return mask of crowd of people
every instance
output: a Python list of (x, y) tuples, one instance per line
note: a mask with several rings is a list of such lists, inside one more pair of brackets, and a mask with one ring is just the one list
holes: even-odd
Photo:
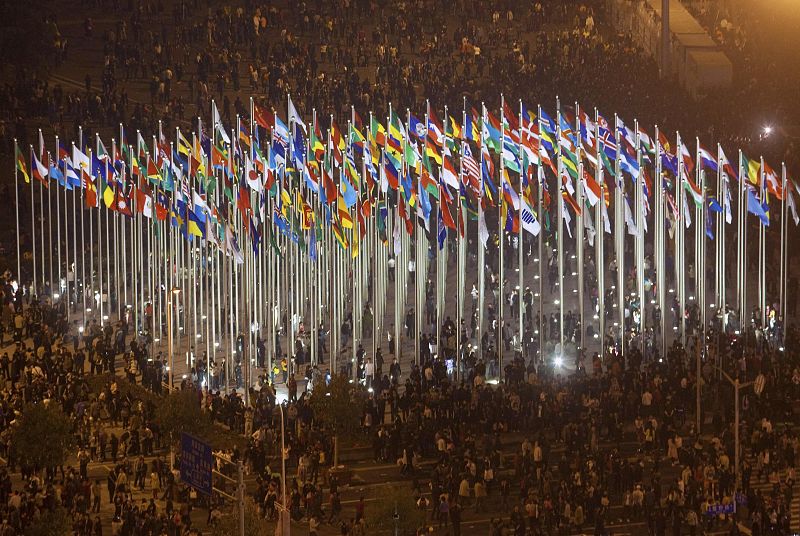
[[(487, 276), (489, 329), (477, 334), (477, 314), (458, 326), (448, 317), (437, 331), (433, 284), (427, 287), (425, 333), (415, 333), (413, 310), (406, 321), (407, 336), (420, 348), (420, 363), (398, 360), (394, 344), (372, 357), (359, 348), (356, 363), (343, 358), (345, 375), (361, 379), (361, 435), (376, 462), (395, 464), (430, 526), (458, 535), (465, 520), (488, 515), (491, 536), (564, 533), (593, 529), (607, 535), (609, 525), (644, 522), (650, 534), (737, 530), (736, 518), (755, 534), (788, 534), (800, 444), (792, 406), (800, 397), (800, 361), (795, 333), (755, 322), (733, 330), (713, 319), (704, 341), (692, 307), (673, 316), (689, 315), (687, 348), (675, 343), (664, 356), (653, 350), (656, 332), (651, 328), (647, 345), (629, 344), (624, 354), (575, 355), (574, 372), (536, 357), (539, 344), (551, 355), (562, 332), (575, 342), (583, 328), (577, 314), (538, 316), (531, 291), (505, 284), (507, 296), (498, 296), (497, 244), (493, 239)], [(76, 25), (69, 14), (48, 15), (42, 23), (51, 41), (55, 69), (80, 60), (94, 66), (79, 75), (46, 79), (42, 70), (16, 64), (0, 90), (0, 153), (13, 154), (12, 138), (35, 144), (32, 121), (48, 123), (52, 132), (77, 140), (80, 126), (90, 132), (123, 122), (128, 129), (165, 130), (207, 114), (214, 98), (226, 125), (249, 113), (249, 96), (277, 105), (289, 92), (305, 117), (314, 109), (346, 116), (352, 104), (358, 110), (443, 108), (446, 103), (500, 103), (500, 94), (555, 106), (555, 96), (694, 135), (739, 146), (752, 142), (749, 126), (729, 110), (762, 107), (785, 90), (772, 80), (769, 93), (752, 80), (752, 62), (738, 63), (735, 88), (696, 102), (658, 78), (658, 67), (627, 38), (604, 25), (604, 2), (535, 2), (524, 9), (509, 0), (487, 3), (458, 0), (444, 9), (434, 0), (408, 0), (388, 5), (370, 0), (270, 5), (250, 1), (224, 6), (198, 0), (122, 2), (100, 0), (80, 6), (88, 15)], [(167, 374), (163, 356), (149, 352), (149, 340), (136, 337), (126, 321), (91, 323), (79, 334), (58, 306), (34, 300), (7, 280), (3, 286), (0, 347), (9, 339), (12, 349), (0, 355), (0, 449), (8, 463), (0, 472), (0, 536), (19, 533), (48, 512), (65, 511), (76, 535), (125, 534), (189, 534), (193, 529), (192, 508), (202, 502), (180, 482), (165, 456), (166, 442), (153, 415)], [(336, 375), (315, 355), (302, 390), (290, 358), (276, 360), (255, 389), (212, 362), (208, 386), (202, 358), (179, 387), (197, 391), (198, 405), (218, 424), (246, 439), (246, 448), (231, 448), (226, 458), (244, 461), (257, 482), (251, 494), (263, 518), (277, 520), (281, 495), (281, 417), (285, 413), (290, 517), (315, 531), (325, 524), (344, 535), (368, 532), (368, 503), (362, 497), (353, 509), (342, 507), (343, 486), (329, 471), (336, 445), (309, 403), (309, 389)], [(29, 403), (57, 403), (72, 419), (78, 449), (64, 468), (19, 467), (11, 443), (15, 420)], [(764, 375), (764, 390), (743, 395), (741, 437), (743, 461), (736, 481), (732, 393), (720, 370), (746, 383)], [(749, 55), (745, 34), (721, 31), (715, 37)], [(518, 314), (521, 301), (525, 336), (518, 346), (507, 323)], [(217, 524), (224, 509), (216, 498), (207, 504), (206, 526)], [(479, 339), (481, 348), (455, 349), (456, 332)], [(105, 482), (89, 476), (89, 465), (98, 461), (110, 467)], [(739, 506), (739, 515), (708, 513), (731, 503)], [(591, 265), (585, 290), (597, 300)], [(696, 428), (694, 410), (699, 384), (702, 411)], [(547, 282), (554, 287), (559, 279), (551, 261)], [(611, 335), (605, 348), (619, 348), (620, 337)], [(703, 348), (699, 377), (695, 365), (696, 348)], [(763, 148), (783, 158), (786, 146)], [(232, 384), (249, 389), (247, 395), (222, 387)], [(510, 304), (500, 319), (498, 299)], [(148, 394), (122, 386), (140, 383)], [(464, 352), (454, 368), (451, 355)]]
[[(501, 382), (489, 347), (474, 353), (455, 370), (447, 362), (456, 326), (448, 317), (442, 326), (441, 356), (432, 337), (422, 333), (413, 342), (420, 345), (420, 363), (399, 362), (390, 346), (386, 358), (360, 351), (363, 386), (359, 391), (361, 441), (370, 444), (374, 462), (396, 464), (395, 478), (407, 481), (417, 506), (426, 514), (426, 524), (458, 535), (463, 521), (491, 515), (492, 534), (547, 534), (593, 527), (596, 534), (606, 534), (609, 525), (644, 523), (652, 534), (734, 529), (731, 512), (708, 514), (726, 505), (738, 504), (738, 520), (755, 534), (785, 534), (790, 529), (796, 463), (800, 452), (793, 409), (800, 395), (800, 362), (795, 331), (785, 333), (780, 347), (710, 325), (707, 340), (700, 340), (698, 325), (690, 323), (686, 349), (675, 341), (666, 355), (642, 354), (634, 344), (619, 356), (611, 343), (605, 356), (577, 357), (574, 372), (529, 352), (505, 360)], [(17, 291), (8, 279), (3, 286), (3, 324), (13, 350), (0, 357), (3, 386), (0, 396), (0, 447), (7, 463), (0, 477), (0, 508), (7, 533), (17, 533), (48, 512), (67, 511), (75, 534), (100, 534), (109, 524), (113, 534), (188, 533), (199, 518), (190, 511), (202, 504), (207, 510), (205, 527), (217, 524), (225, 509), (217, 499), (205, 503), (181, 483), (164, 455), (167, 442), (154, 418), (165, 374), (158, 355), (150, 362), (147, 344), (131, 334), (125, 321), (90, 324), (83, 337), (73, 331), (62, 310)], [(265, 519), (277, 519), (281, 494), (281, 412), (285, 418), (290, 517), (297, 523), (330, 526), (344, 534), (368, 533), (369, 503), (361, 499), (353, 509), (342, 507), (342, 486), (329, 471), (335, 448), (332, 434), (322, 426), (309, 397), (291, 373), (275, 378), (266, 377), (247, 393), (209, 389), (195, 371), (180, 381), (180, 389), (195, 390), (199, 407), (221, 426), (246, 439), (244, 448), (232, 447), (226, 457), (242, 461), (257, 481), (251, 495)], [(64, 467), (39, 468), (19, 465), (12, 444), (14, 421), (27, 403), (56, 403), (73, 419), (77, 450)], [(721, 372), (746, 383), (763, 376), (763, 389), (742, 396), (741, 463), (738, 485), (734, 462), (733, 394)], [(109, 465), (105, 482), (88, 473), (92, 461)], [(702, 387), (699, 421), (694, 414), (698, 381)], [(703, 346), (700, 378), (695, 363), (697, 345)], [(331, 381), (323, 374), (310, 383)]]

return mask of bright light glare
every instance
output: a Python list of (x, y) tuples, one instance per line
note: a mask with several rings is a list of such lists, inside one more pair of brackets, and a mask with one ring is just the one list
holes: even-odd
[(557, 357), (554, 359), (554, 363), (555, 367), (559, 368), (563, 366), (563, 358), (559, 357)]
[(772, 132), (772, 130), (773, 130), (771, 126), (768, 125), (763, 128), (763, 132), (765, 136), (769, 136)]

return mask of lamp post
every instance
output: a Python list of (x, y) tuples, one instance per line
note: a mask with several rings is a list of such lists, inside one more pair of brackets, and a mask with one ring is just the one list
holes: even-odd
[(281, 515), (279, 523), (281, 536), (290, 536), (291, 532), (291, 527), (287, 502), (286, 487), (286, 459), (285, 436), (284, 408), (282, 404), (277, 404), (280, 409), (281, 421), (281, 478), (282, 496)]
[(174, 363), (173, 345), (172, 318), (173, 296), (176, 298), (180, 295), (181, 289), (177, 287), (173, 287), (170, 291), (167, 297), (167, 325), (168, 347), (168, 361), (169, 365), (168, 376), (168, 386), (170, 391), (172, 391), (174, 384), (173, 385)]
[[(740, 383), (739, 378), (734, 379), (726, 372), (722, 368), (717, 367), (726, 380), (734, 387), (735, 401), (735, 422), (734, 439), (735, 457), (734, 461), (735, 479), (735, 489), (737, 494), (740, 484), (740, 440), (739, 436), (740, 420), (740, 398), (739, 396), (740, 390), (754, 385), (757, 382), (753, 381), (744, 383)], [(734, 512), (736, 508), (736, 501), (734, 496)]]

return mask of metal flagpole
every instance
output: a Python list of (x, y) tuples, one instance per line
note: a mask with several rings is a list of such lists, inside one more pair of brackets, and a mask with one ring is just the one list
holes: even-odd
[(781, 238), (781, 245), (783, 252), (783, 257), (781, 260), (781, 300), (780, 304), (781, 326), (781, 346), (785, 346), (786, 330), (789, 316), (786, 304), (788, 300), (788, 293), (787, 282), (789, 278), (789, 257), (785, 242), (788, 231), (788, 210), (789, 206), (788, 199), (794, 189), (794, 185), (790, 180), (786, 172), (786, 163), (781, 161), (781, 184), (783, 187), (783, 211), (781, 215), (782, 221), (783, 235)]
[[(101, 208), (103, 203), (100, 201), (103, 195), (102, 186), (103, 178), (101, 174), (97, 179), (98, 180), (97, 197), (98, 201), (97, 212), (97, 253), (99, 284), (99, 323), (101, 327), (104, 325), (104, 306), (103, 293), (104, 281), (102, 236), (103, 232), (101, 220)], [(101, 141), (97, 132), (95, 146), (98, 157), (100, 154), (99, 145)], [(107, 177), (107, 168), (106, 175)]]
[(625, 305), (625, 259), (624, 255), (625, 247), (625, 221), (624, 217), (625, 191), (625, 184), (621, 174), (620, 158), (621, 144), (619, 134), (619, 119), (615, 113), (614, 137), (616, 145), (614, 179), (616, 184), (615, 193), (615, 228), (614, 232), (615, 244), (615, 254), (617, 265), (617, 281), (615, 282), (617, 299), (616, 303), (618, 318), (617, 322), (619, 339), (619, 349), (622, 356), (626, 355)]
[(598, 112), (595, 107), (593, 133), (595, 137), (595, 156), (596, 162), (595, 167), (597, 180), (600, 190), (600, 198), (595, 208), (595, 224), (597, 235), (595, 239), (598, 299), (595, 314), (599, 321), (598, 327), (600, 343), (600, 350), (599, 354), (601, 362), (605, 361), (606, 342), (605, 333), (606, 312), (605, 307), (605, 232), (604, 212), (606, 208), (605, 203), (607, 187), (605, 183), (601, 152), (601, 139), (599, 135), (598, 122)]
[(680, 337), (681, 345), (685, 348), (686, 344), (685, 321), (686, 314), (685, 295), (685, 252), (684, 248), (685, 244), (685, 228), (688, 223), (687, 217), (689, 213), (685, 205), (686, 203), (683, 184), (684, 165), (681, 150), (682, 145), (681, 142), (680, 133), (676, 133), (677, 142), (675, 151), (678, 165), (678, 173), (676, 177), (675, 184), (676, 203), (679, 216), (683, 221), (677, 225), (675, 237), (675, 267), (676, 291), (678, 299), (678, 312), (680, 320)]
[(635, 132), (634, 137), (638, 175), (635, 179), (635, 194), (636, 228), (637, 232), (635, 246), (636, 258), (637, 292), (639, 300), (639, 327), (640, 351), (646, 358), (647, 320), (646, 322), (647, 303), (645, 292), (645, 233), (647, 225), (645, 212), (647, 199), (644, 190), (644, 173), (641, 154), (638, 120), (634, 120), (634, 126)]
[(565, 338), (564, 329), (564, 254), (563, 250), (564, 246), (563, 234), (564, 230), (564, 211), (567, 209), (564, 206), (564, 182), (563, 175), (564, 171), (561, 150), (561, 119), (560, 102), (557, 96), (557, 117), (555, 146), (556, 150), (558, 177), (557, 175), (558, 195), (557, 220), (557, 251), (558, 279), (557, 283), (558, 288), (559, 324), (559, 341), (560, 349), (556, 356), (562, 360), (565, 354), (564, 349)]
[[(90, 265), (90, 292), (89, 297), (91, 306), (89, 311), (93, 317), (97, 306), (96, 300), (95, 277), (95, 271), (94, 267), (95, 263), (94, 252), (94, 226), (93, 215), (89, 209), (86, 217), (89, 223)], [(89, 175), (88, 179), (90, 188), (95, 188), (95, 196), (97, 196), (97, 190), (94, 184), (94, 177)], [(89, 153), (89, 159), (92, 160), (92, 152), (90, 148)], [(85, 207), (83, 212), (87, 212), (85, 209), (90, 207)], [(96, 205), (90, 208), (97, 208)], [(93, 170), (89, 172), (93, 174)], [(99, 241), (99, 234), (98, 236), (98, 243)]]
[[(717, 234), (717, 241), (714, 247), (714, 264), (715, 268), (714, 291), (714, 306), (724, 322), (725, 304), (725, 264), (723, 260), (725, 253), (725, 222), (722, 217), (717, 216), (716, 220)], [(723, 209), (725, 214), (728, 212), (726, 208), (728, 199), (727, 184), (722, 169), (722, 165), (720, 155), (720, 147), (717, 143), (717, 200)]]
[(584, 295), (584, 237), (585, 233), (584, 226), (584, 213), (586, 209), (584, 205), (583, 170), (583, 159), (582, 154), (583, 150), (580, 129), (580, 106), (576, 101), (575, 106), (575, 134), (578, 177), (576, 181), (576, 202), (581, 211), (576, 214), (576, 243), (578, 310), (580, 327), (576, 343), (580, 346), (576, 350), (578, 356), (586, 349), (584, 336), (585, 332)]
[[(525, 292), (524, 279), (524, 273), (523, 252), (525, 240), (524, 241), (522, 214), (522, 205), (520, 205), (519, 212), (518, 247), (518, 273), (519, 279), (517, 291), (518, 313), (518, 334), (519, 354), (525, 361), (525, 349), (524, 310), (523, 297)], [(519, 104), (518, 136), (519, 135), (518, 153), (520, 161), (519, 188), (520, 186), (520, 203), (522, 203), (525, 192), (523, 184), (523, 175), (527, 173), (528, 165), (527, 158), (524, 163), (522, 158), (524, 151), (522, 147), (523, 109), (522, 101), (520, 99)], [(527, 200), (523, 201), (527, 204)]]
[(502, 154), (502, 148), (504, 144), (505, 133), (504, 120), (504, 97), (501, 93), (501, 105), (500, 112), (501, 116), (500, 125), (500, 157), (499, 162), (500, 166), (499, 181), (500, 186), (499, 193), (498, 213), (499, 267), (499, 289), (497, 303), (498, 315), (496, 335), (496, 348), (498, 359), (498, 377), (502, 380), (503, 364), (503, 355), (504, 343), (503, 339), (505, 290), (504, 289), (505, 278), (504, 271), (504, 247), (506, 239), (505, 228), (505, 223), (502, 216), (502, 208), (505, 202), (505, 197), (503, 193), (505, 177), (504, 179), (505, 170), (504, 161)]
[[(14, 170), (15, 186), (15, 211), (16, 231), (17, 253), (17, 269), (16, 278), (19, 289), (23, 284), (21, 270), (21, 250), (20, 241), (21, 231), (19, 221), (19, 195), (18, 172), (18, 167), (15, 162)], [(14, 138), (14, 146), (16, 151), (19, 151), (16, 138)]]
[(699, 151), (700, 147), (699, 138), (696, 138), (696, 146), (695, 165), (697, 181), (697, 185), (702, 193), (702, 205), (696, 208), (696, 224), (695, 229), (697, 260), (696, 259), (695, 279), (696, 297), (700, 312), (700, 320), (701, 324), (700, 328), (702, 348), (705, 348), (706, 338), (707, 299), (706, 294), (706, 246), (705, 242), (706, 234), (706, 220), (707, 214), (706, 189), (705, 172), (702, 168), (702, 164)]
[[(767, 300), (766, 295), (766, 238), (765, 234), (766, 230), (766, 226), (760, 221), (758, 226), (759, 232), (759, 241), (758, 245), (759, 249), (759, 283), (758, 281), (759, 297), (760, 323), (762, 329), (766, 329), (766, 322), (767, 318), (766, 313)], [(759, 201), (765, 200), (765, 184), (764, 161), (763, 156), (760, 158), (759, 177)]]
[[(544, 234), (545, 230), (543, 225), (538, 237), (537, 248), (537, 253), (538, 273), (536, 277), (538, 280), (538, 291), (534, 297), (538, 297), (538, 324), (536, 332), (538, 336), (539, 350), (539, 359), (540, 363), (545, 363), (545, 331), (543, 283), (544, 269), (545, 262), (544, 255)], [(539, 218), (545, 223), (544, 208), (544, 192), (546, 188), (546, 176), (544, 170), (544, 163), (541, 156), (543, 149), (541, 140), (542, 126), (542, 120), (541, 107), (537, 106), (537, 124), (539, 137), (538, 141), (539, 161), (537, 168), (537, 180), (538, 184), (537, 201), (537, 209)]]
[[(57, 271), (57, 281), (53, 286), (54, 300), (62, 300), (61, 291), (62, 268), (61, 259), (61, 205), (58, 189), (55, 194), (56, 200), (57, 225), (56, 228), (57, 232), (56, 241), (57, 263), (56, 261)], [(54, 168), (58, 170), (58, 135), (55, 139), (56, 160)], [(67, 295), (67, 303), (66, 314), (69, 315), (69, 300)], [(52, 155), (48, 154), (48, 161), (52, 161)], [(68, 260), (67, 262), (67, 271), (68, 269)]]
[[(41, 266), (41, 275), (42, 289), (46, 286), (47, 280), (46, 282), (45, 247), (44, 220), (43, 183), (39, 182), (39, 211), (40, 217), (39, 222), (40, 232), (41, 260), (40, 264)], [(34, 150), (32, 146), (30, 150)], [(33, 182), (32, 187), (33, 189)]]
[(742, 150), (739, 150), (739, 214), (740, 240), (739, 263), (740, 277), (739, 286), (740, 328), (743, 333), (748, 332), (747, 295), (747, 196), (747, 188), (744, 183), (745, 179)]
[[(656, 215), (654, 223), (655, 238), (657, 303), (660, 322), (659, 326), (660, 336), (660, 356), (666, 356), (666, 274), (665, 270), (666, 240), (665, 233), (666, 215), (664, 177), (662, 170), (661, 155), (662, 150), (658, 126), (656, 126), (655, 135), (656, 152), (655, 157), (655, 176), (656, 180), (655, 191)], [(675, 224), (679, 224), (676, 220)]]
[[(480, 143), (479, 142), (480, 163), (479, 161), (481, 177), (480, 182), (480, 191), (478, 197), (478, 223), (477, 228), (478, 248), (478, 264), (479, 268), (478, 281), (479, 298), (478, 307), (478, 319), (477, 324), (478, 328), (476, 336), (476, 344), (480, 350), (481, 359), (485, 359), (484, 350), (482, 342), (482, 338), (484, 333), (484, 313), (485, 291), (485, 266), (486, 262), (485, 257), (485, 250), (486, 246), (481, 236), (482, 228), (485, 229), (485, 216), (483, 208), (483, 201), (484, 191), (486, 187), (484, 183), (484, 154), (483, 149), (485, 141), (483, 135), (484, 129), (482, 125), (479, 133)], [(485, 122), (485, 108), (482, 102), (482, 109), (481, 122)]]

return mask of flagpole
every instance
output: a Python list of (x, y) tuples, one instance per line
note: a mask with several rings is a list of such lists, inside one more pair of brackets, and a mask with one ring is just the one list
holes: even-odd
[(730, 199), (729, 181), (723, 170), (723, 165), (719, 156), (721, 152), (721, 147), (718, 143), (718, 174), (722, 195), (722, 206), (725, 213), (718, 216), (719, 225), (718, 242), (719, 257), (717, 266), (718, 266), (720, 279), (719, 286), (720, 287), (717, 305), (717, 311), (722, 321), (722, 329), (726, 329), (724, 322), (727, 317), (728, 304), (727, 291), (727, 275), (728, 269), (726, 261), (726, 241), (728, 218), (732, 211)]
[[(86, 301), (87, 289), (86, 281), (85, 244), (85, 235), (84, 214), (85, 210), (84, 201), (84, 188), (85, 190), (84, 176), (85, 172), (79, 168), (80, 178), (80, 202), (79, 202), (81, 226), (81, 237), (80, 241), (81, 247), (81, 288), (83, 329), (85, 329), (87, 321), (86, 315), (87, 311)], [(78, 241), (76, 237), (74, 240), (74, 247), (77, 248)], [(76, 299), (77, 302), (77, 273), (76, 275)], [(73, 207), (75, 204), (75, 196), (73, 196)], [(91, 238), (89, 242), (91, 249), (91, 242)], [(73, 152), (75, 147), (73, 142)], [(91, 270), (90, 275), (91, 278)]]
[[(466, 288), (465, 266), (465, 250), (464, 237), (467, 236), (468, 218), (464, 210), (461, 192), (464, 187), (464, 146), (459, 144), (460, 155), (459, 162), (459, 196), (458, 205), (459, 215), (457, 244), (458, 248), (457, 263), (457, 284), (458, 296), (456, 328), (456, 348), (454, 374), (454, 381), (458, 381), (462, 374), (462, 346), (465, 342), (462, 337), (462, 327), (464, 323), (464, 305)], [(464, 137), (466, 118), (466, 97), (463, 101), (462, 116), (461, 142), (465, 144)]]
[(518, 264), (519, 280), (517, 292), (518, 310), (519, 355), (521, 356), (524, 364), (525, 358), (525, 348), (524, 311), (523, 296), (525, 291), (524, 282), (524, 269), (523, 256), (524, 242), (522, 214), (522, 203), (525, 202), (527, 207), (528, 200), (524, 198), (525, 192), (523, 185), (523, 174), (527, 173), (527, 160), (523, 164), (522, 132), (523, 120), (522, 109), (523, 105), (521, 99), (519, 102), (519, 118), (518, 122), (519, 134), (518, 154), (520, 158), (520, 168), (519, 181), (520, 193), (518, 249)]
[(696, 297), (700, 312), (700, 329), (703, 352), (705, 352), (705, 345), (707, 329), (706, 286), (706, 241), (707, 212), (705, 172), (702, 168), (702, 161), (700, 157), (700, 149), (699, 138), (696, 137), (695, 167), (698, 186), (702, 194), (702, 203), (701, 207), (695, 207), (697, 220), (695, 230), (697, 256), (695, 274)]
[(741, 333), (747, 333), (747, 311), (746, 306), (747, 302), (746, 289), (746, 251), (747, 239), (746, 216), (747, 212), (746, 205), (746, 189), (744, 185), (745, 177), (743, 174), (742, 151), (739, 149), (738, 178), (739, 192), (738, 215), (737, 228), (738, 226), (738, 253), (737, 266), (738, 270), (737, 285), (737, 303), (739, 310), (739, 322)]
[[(21, 232), (19, 220), (19, 194), (18, 171), (17, 161), (15, 163), (14, 168), (15, 190), (15, 210), (16, 232), (17, 258), (17, 271), (16, 276), (18, 288), (22, 288), (23, 284), (21, 269), (21, 247), (20, 240)], [(14, 138), (14, 146), (16, 151), (19, 152), (18, 146), (16, 138)], [(15, 161), (17, 157), (15, 154)]]
[(566, 208), (564, 206), (564, 193), (563, 162), (561, 150), (561, 119), (560, 102), (557, 96), (556, 143), (557, 168), (558, 172), (557, 182), (558, 188), (557, 227), (557, 251), (558, 279), (557, 284), (558, 288), (559, 324), (559, 341), (560, 349), (556, 356), (563, 360), (565, 353), (564, 345), (565, 341), (564, 326), (564, 242), (563, 238), (564, 224), (563, 220)]
[[(33, 182), (30, 182), (31, 188), (31, 252), (33, 259), (33, 296), (29, 296), (29, 302), (34, 296), (38, 296), (38, 286), (36, 276), (36, 210), (33, 199)], [(31, 145), (28, 154), (29, 155), (28, 162), (33, 161), (30, 157), (33, 153), (33, 145)], [(33, 175), (33, 169), (29, 172)], [(45, 262), (43, 258), (41, 262)]]
[(504, 142), (504, 96), (501, 92), (501, 105), (500, 112), (501, 116), (500, 125), (500, 157), (499, 161), (500, 167), (499, 179), (500, 189), (500, 201), (498, 208), (499, 270), (499, 289), (497, 302), (498, 310), (498, 317), (496, 333), (496, 341), (498, 361), (498, 377), (501, 381), (503, 377), (503, 358), (504, 342), (503, 338), (505, 293), (504, 284), (504, 247), (506, 238), (505, 231), (505, 223), (502, 216), (502, 207), (505, 202), (505, 196), (503, 195), (504, 167), (504, 160), (502, 157), (502, 149)]
[[(70, 246), (69, 241), (70, 234), (69, 229), (69, 209), (67, 193), (68, 170), (66, 160), (59, 159), (63, 165), (64, 187), (64, 226), (65, 244), (64, 242), (66, 264), (65, 269), (65, 279), (66, 281), (65, 292), (67, 296), (66, 313), (66, 318), (69, 323), (71, 314), (75, 314), (71, 307), (74, 307), (72, 300), (73, 296), (70, 289), (70, 273), (72, 273), (72, 278), (73, 286), (77, 287), (77, 257), (73, 254), (72, 270), (70, 270), (69, 253)], [(75, 231), (75, 222), (74, 189), (73, 192), (73, 212), (73, 234)], [(59, 146), (55, 149), (59, 152)]]
[[(56, 196), (57, 230), (57, 238), (56, 242), (57, 258), (57, 283), (55, 284), (54, 299), (62, 300), (61, 289), (61, 238), (61, 206), (59, 192), (56, 187), (55, 198)], [(58, 157), (58, 135), (55, 138), (56, 161), (54, 169), (58, 170), (58, 163), (60, 159)], [(68, 319), (69, 311), (69, 298), (67, 289), (67, 301), (66, 314)], [(52, 155), (48, 154), (48, 163), (52, 162)], [(66, 196), (66, 173), (65, 176), (65, 187), (64, 191)], [(68, 261), (68, 253), (67, 260), (66, 269), (69, 270)], [(57, 179), (55, 184), (58, 185)], [(57, 298), (55, 294), (58, 294)]]
[[(538, 322), (537, 331), (539, 347), (539, 360), (540, 364), (545, 364), (545, 338), (544, 325), (545, 321), (544, 314), (543, 275), (544, 277), (543, 267), (545, 263), (543, 243), (544, 242), (544, 225), (539, 234), (538, 239), (537, 261), (538, 263), (538, 293), (537, 293), (539, 305), (538, 310)], [(542, 120), (541, 107), (537, 105), (537, 123), (539, 134), (539, 145), (538, 149), (539, 153), (539, 164), (537, 167), (538, 190), (537, 197), (537, 210), (540, 218), (546, 223), (544, 212), (544, 193), (546, 186), (546, 176), (544, 170), (544, 162), (541, 155), (543, 149), (541, 140), (542, 126)], [(549, 213), (546, 218), (549, 220)]]
[(618, 116), (615, 114), (614, 134), (616, 149), (614, 166), (615, 196), (615, 229), (614, 233), (615, 243), (615, 255), (617, 263), (617, 279), (615, 283), (616, 289), (618, 322), (619, 354), (625, 358), (626, 352), (625, 301), (625, 262), (624, 253), (625, 245), (624, 241), (625, 229), (624, 204), (626, 204), (624, 182), (621, 174), (619, 124)]
[[(97, 208), (97, 241), (99, 289), (99, 301), (98, 305), (99, 311), (99, 323), (101, 327), (104, 325), (103, 292), (104, 281), (103, 258), (103, 250), (102, 246), (103, 242), (102, 236), (101, 209), (102, 204), (101, 200), (103, 195), (102, 186), (103, 178), (99, 173), (97, 178), (99, 188), (96, 188), (98, 205)], [(95, 149), (99, 159), (100, 154), (99, 145), (99, 134), (96, 132)]]
[[(675, 182), (675, 188), (677, 211), (681, 220), (676, 229), (675, 240), (675, 271), (676, 291), (678, 299), (678, 311), (680, 328), (680, 338), (681, 344), (685, 349), (686, 345), (685, 322), (686, 311), (685, 304), (685, 253), (684, 248), (685, 240), (685, 234), (684, 230), (689, 213), (685, 205), (685, 200), (683, 182), (684, 166), (681, 151), (681, 143), (680, 134), (676, 133), (677, 144), (676, 145), (676, 155), (678, 171)], [(698, 414), (698, 431), (699, 429), (699, 412)]]
[(656, 270), (656, 280), (659, 317), (660, 345), (660, 356), (666, 356), (666, 278), (665, 267), (666, 245), (665, 229), (666, 215), (664, 177), (662, 169), (661, 154), (662, 150), (658, 125), (655, 129), (655, 145), (656, 149), (655, 160), (655, 171), (656, 183), (655, 187), (656, 217), (654, 222), (655, 238)]
[[(767, 302), (766, 295), (766, 235), (765, 237), (766, 226), (760, 222), (758, 227), (759, 231), (759, 241), (758, 245), (759, 249), (759, 282), (758, 286), (759, 290), (760, 325), (762, 329), (766, 329), (766, 306)], [(765, 195), (765, 184), (764, 161), (763, 156), (760, 157), (759, 178), (759, 202), (764, 203)]]
[(787, 210), (787, 196), (791, 194), (788, 189), (788, 183), (785, 163), (781, 161), (781, 185), (782, 191), (781, 208), (780, 269), (779, 286), (779, 307), (781, 334), (780, 344), (783, 348), (786, 328), (787, 325), (786, 320), (787, 315), (786, 306), (787, 295), (786, 294), (786, 285), (788, 268), (786, 244), (787, 224), (788, 211)]
[(576, 350), (576, 358), (579, 358), (586, 348), (585, 344), (584, 281), (584, 237), (585, 233), (584, 226), (584, 213), (586, 209), (584, 205), (583, 170), (583, 159), (582, 154), (583, 150), (580, 129), (580, 106), (576, 101), (575, 106), (575, 128), (576, 154), (578, 162), (578, 176), (576, 180), (576, 202), (581, 211), (576, 214), (576, 241), (577, 273), (577, 286), (579, 321), (580, 326), (576, 343), (580, 346)]
[(600, 145), (601, 145), (597, 108), (594, 108), (594, 124), (592, 128), (595, 141), (595, 174), (600, 191), (600, 197), (595, 208), (594, 216), (596, 233), (595, 242), (595, 267), (597, 271), (597, 305), (594, 311), (594, 316), (598, 321), (598, 333), (594, 336), (600, 340), (600, 362), (605, 364), (606, 356), (606, 311), (605, 307), (606, 299), (606, 271), (605, 248), (606, 234), (603, 213), (605, 209), (607, 187), (605, 181)]
[(637, 233), (635, 239), (637, 286), (637, 292), (639, 299), (639, 336), (640, 350), (643, 357), (648, 358), (647, 347), (647, 300), (645, 294), (645, 235), (647, 224), (645, 211), (647, 200), (645, 196), (644, 185), (645, 172), (642, 163), (638, 120), (634, 120), (634, 136), (636, 156), (636, 163), (638, 175), (635, 179), (635, 193), (636, 227)]
[(46, 277), (45, 254), (45, 245), (44, 222), (44, 211), (43, 192), (44, 186), (42, 182), (39, 182), (39, 208), (40, 218), (39, 223), (40, 230), (41, 262), (41, 276), (42, 288), (44, 289), (47, 282), (45, 278)]
[[(53, 296), (55, 292), (55, 287), (53, 277), (54, 272), (53, 267), (53, 255), (52, 226), (52, 195), (48, 186), (47, 204), (48, 208), (47, 241), (48, 245), (48, 275), (50, 286), (50, 297), (51, 303), (54, 303)], [(48, 180), (49, 172), (47, 176), (42, 177), (43, 182), (40, 185), (40, 212), (42, 216), (41, 224), (42, 228), (42, 260), (43, 274), (42, 278), (44, 281), (44, 231), (43, 227), (44, 223), (44, 215), (43, 192), (44, 188), (49, 185), (44, 181)], [(44, 157), (43, 139), (39, 130), (42, 143), (39, 156), (40, 159)]]
[[(482, 341), (484, 330), (485, 273), (485, 251), (486, 245), (481, 236), (482, 228), (486, 229), (483, 207), (483, 199), (486, 186), (484, 182), (484, 169), (483, 134), (484, 130), (483, 125), (486, 119), (485, 114), (485, 108), (482, 101), (481, 127), (479, 134), (480, 170), (481, 175), (480, 186), (480, 190), (478, 198), (478, 224), (477, 228), (478, 240), (478, 256), (479, 274), (478, 278), (479, 294), (478, 317), (478, 330), (476, 336), (476, 344), (480, 349), (480, 356), (483, 361), (485, 357)], [(488, 229), (486, 233), (488, 241)]]

